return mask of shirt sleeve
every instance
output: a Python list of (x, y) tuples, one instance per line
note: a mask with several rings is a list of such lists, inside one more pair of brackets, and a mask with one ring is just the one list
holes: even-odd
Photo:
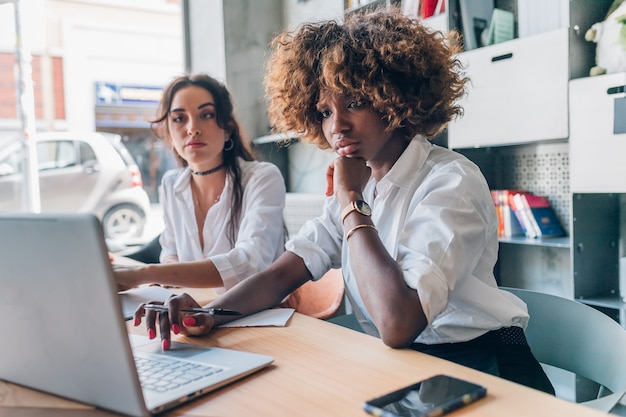
[(242, 206), (241, 219), (234, 247), (227, 253), (215, 255), (210, 257), (218, 270), (224, 283), (224, 288), (228, 289), (248, 277), (264, 269), (272, 263), (284, 249), (284, 227), (283, 215), (286, 189), (282, 175), (274, 164), (257, 162), (247, 165), (245, 173), (243, 201)]
[(341, 268), (341, 256), (343, 237), (343, 227), (339, 222), (340, 214), (340, 209), (339, 204), (335, 197), (327, 197), (322, 215), (306, 222), (301, 228), (296, 235), (287, 242), (285, 247), (287, 251), (292, 252), (302, 258), (314, 281), (320, 279), (330, 268)]

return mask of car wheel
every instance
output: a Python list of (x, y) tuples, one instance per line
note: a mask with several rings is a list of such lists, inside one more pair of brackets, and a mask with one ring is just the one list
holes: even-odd
[(109, 209), (103, 218), (103, 225), (104, 233), (106, 238), (123, 242), (133, 238), (137, 238), (142, 235), (146, 219), (139, 208), (130, 204), (121, 204)]

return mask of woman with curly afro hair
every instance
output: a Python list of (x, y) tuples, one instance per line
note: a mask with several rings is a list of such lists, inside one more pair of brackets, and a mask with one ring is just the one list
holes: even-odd
[[(286, 252), (266, 270), (249, 277), (210, 305), (234, 308), (248, 314), (279, 304), (282, 299), (307, 281), (320, 279), (330, 268), (342, 268), (347, 296), (362, 330), (394, 348), (411, 348), (552, 393), (552, 386), (527, 345), (524, 333), (529, 317), (524, 302), (498, 287), (493, 272), (498, 253), (497, 218), (488, 186), (478, 167), (460, 154), (431, 143), (449, 121), (463, 113), (456, 101), (465, 93), (466, 78), (455, 54), (459, 51), (458, 37), (431, 31), (415, 19), (403, 15), (397, 8), (350, 13), (343, 23), (332, 21), (305, 23), (294, 32), (284, 32), (273, 40), (265, 81), (270, 121), (277, 132), (287, 132), (338, 154), (326, 169), (327, 199), (323, 215), (306, 223), (286, 245)], [(184, 330), (188, 335), (203, 334), (227, 318), (195, 314)], [(170, 316), (176, 321), (186, 318), (177, 314), (179, 308), (198, 305), (188, 295), (182, 295), (170, 300)], [(148, 327), (156, 325), (149, 314)]]

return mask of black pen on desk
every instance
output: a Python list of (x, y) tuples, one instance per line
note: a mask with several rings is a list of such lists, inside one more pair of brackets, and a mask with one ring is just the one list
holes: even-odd
[[(201, 313), (213, 315), (236, 316), (243, 314), (239, 312), (234, 310), (219, 308), (184, 308), (179, 311), (184, 312)], [(144, 308), (148, 310), (153, 310), (161, 312), (167, 312), (168, 308), (162, 305), (152, 304), (145, 304)]]

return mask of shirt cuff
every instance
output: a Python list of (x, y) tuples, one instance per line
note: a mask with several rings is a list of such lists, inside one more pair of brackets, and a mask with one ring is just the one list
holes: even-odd
[(209, 259), (213, 262), (220, 275), (226, 290), (231, 288), (236, 285), (239, 281), (236, 272), (232, 266), (228, 258), (228, 254), (221, 254), (219, 255), (211, 256)]
[(421, 271), (413, 271), (409, 274), (405, 274), (405, 281), (409, 287), (413, 288), (418, 292), (423, 311), (429, 324), (432, 324), (435, 319), (444, 311), (448, 303), (449, 295), (448, 283), (443, 276), (431, 268)]
[(307, 268), (312, 276), (312, 280), (315, 281), (319, 280), (331, 267), (331, 258), (312, 242), (307, 239), (299, 239), (296, 237), (286, 243), (285, 246), (286, 251), (291, 252), (302, 258)]

